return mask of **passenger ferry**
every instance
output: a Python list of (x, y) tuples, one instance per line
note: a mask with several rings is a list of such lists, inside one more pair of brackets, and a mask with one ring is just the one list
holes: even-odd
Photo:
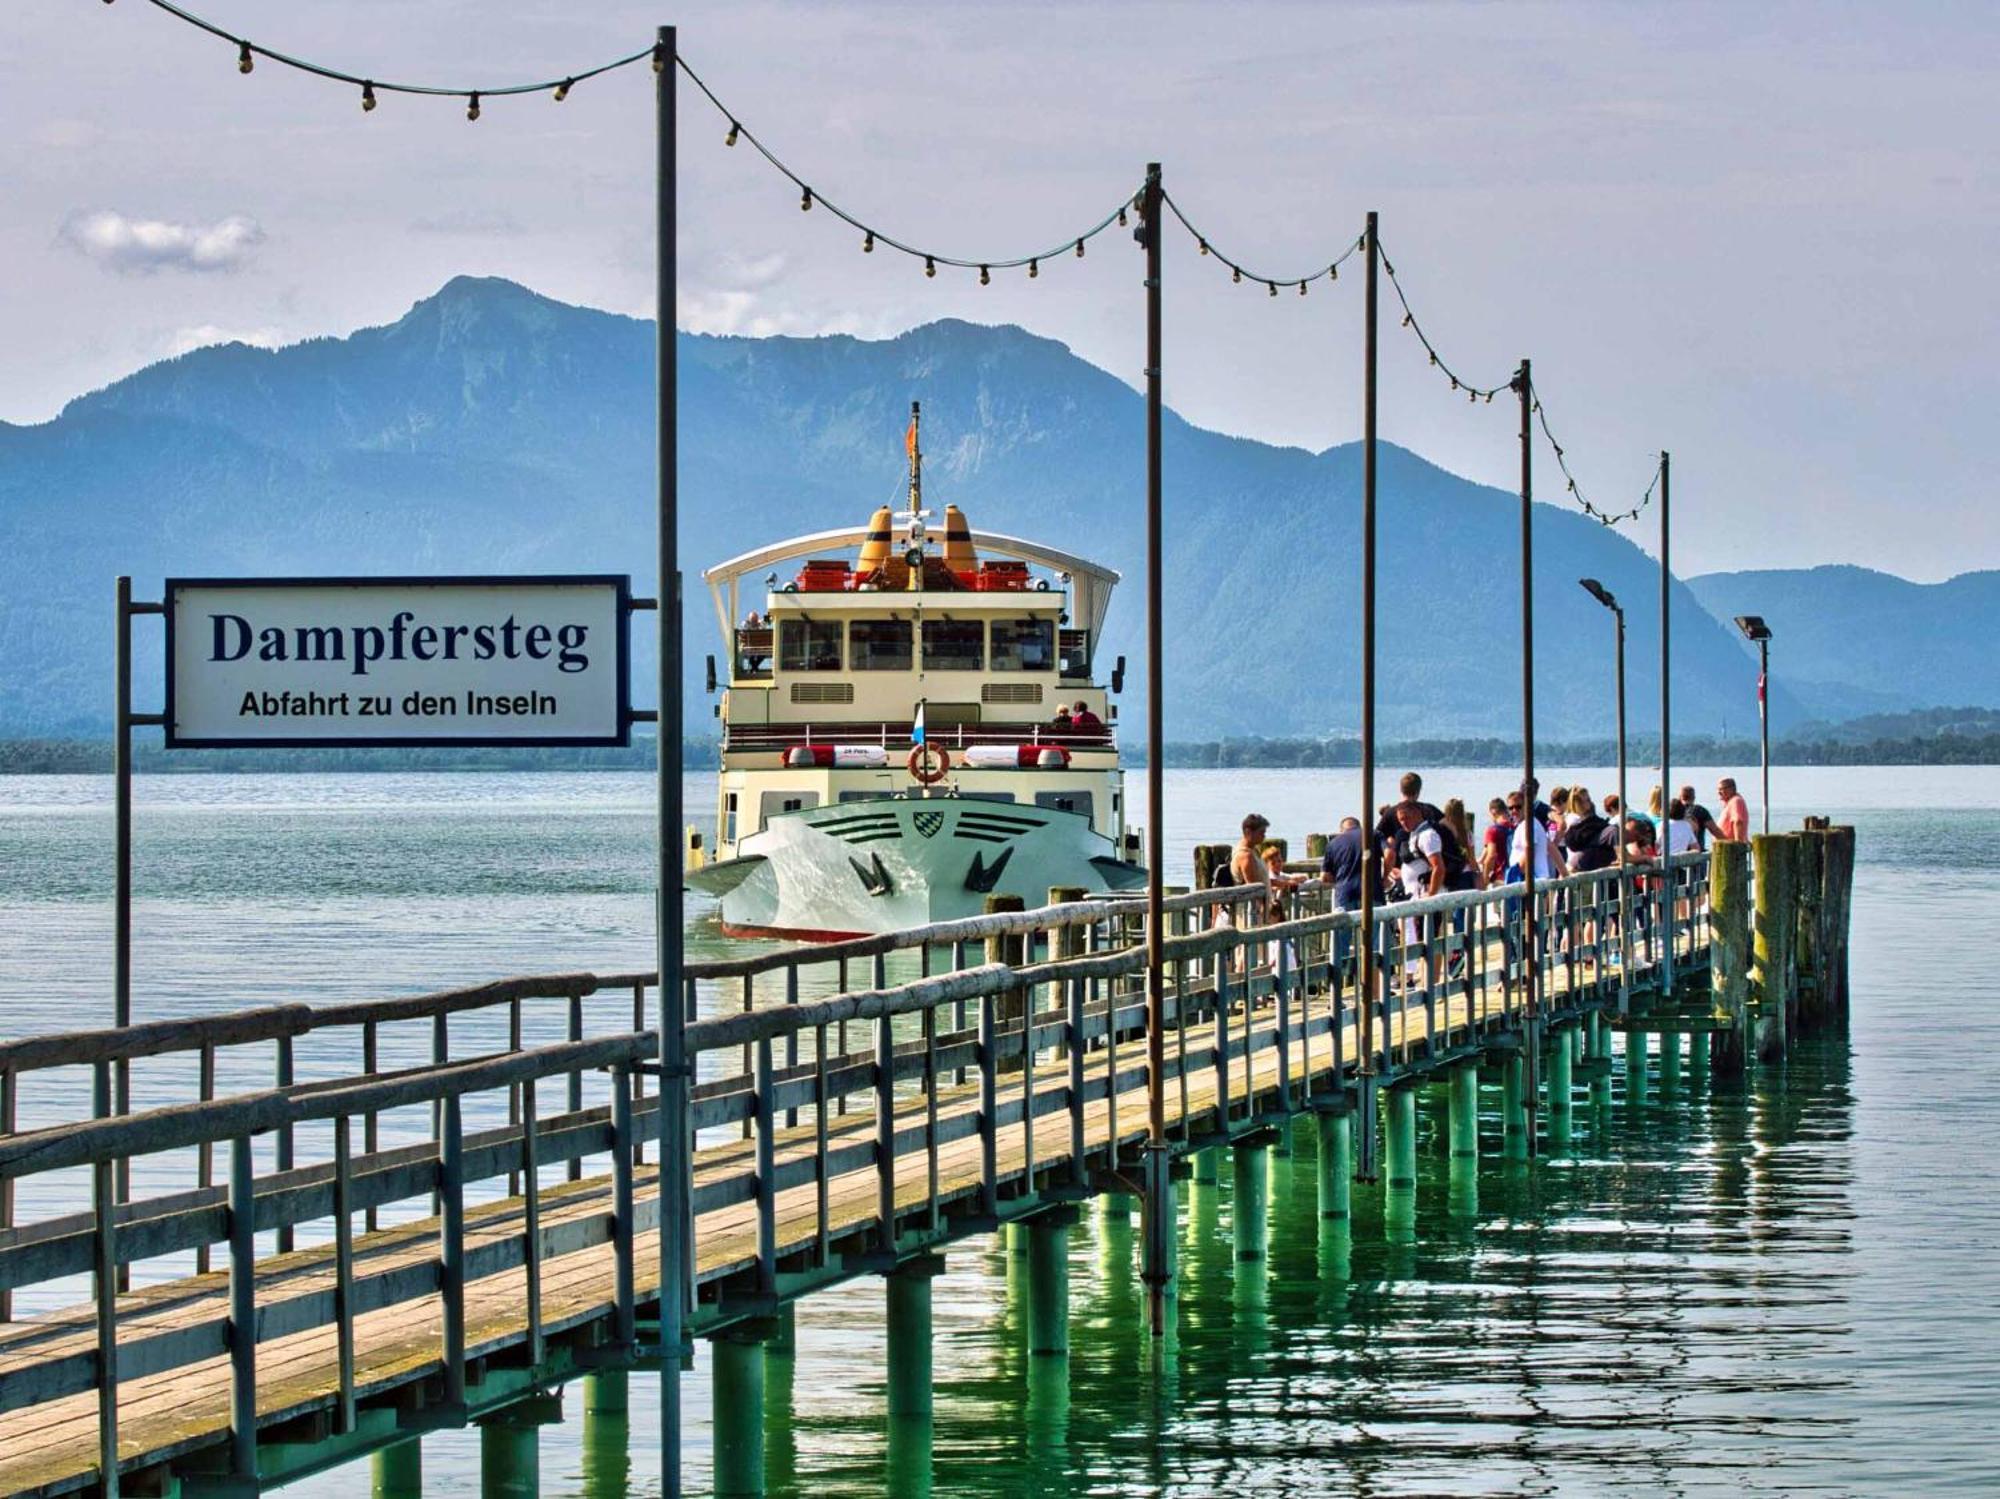
[(819, 940), (895, 930), (980, 913), (989, 894), (1016, 894), (1033, 907), (1064, 885), (1099, 894), (1144, 886), (1136, 834), (1128, 833), (1111, 697), (1122, 688), (1123, 658), (1111, 669), (1109, 691), (1093, 678), (1096, 652), (1118, 573), (1054, 547), (971, 529), (957, 505), (946, 505), (940, 546), (923, 507), (918, 411), (912, 404), (908, 509), (878, 508), (865, 528), (833, 530), (781, 541), (723, 562), (704, 573), (727, 649), (714, 860), (690, 853), (688, 884), (718, 897), (727, 932)]

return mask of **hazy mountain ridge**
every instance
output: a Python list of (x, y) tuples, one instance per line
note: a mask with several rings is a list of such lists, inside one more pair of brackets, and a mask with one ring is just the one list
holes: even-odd
[[(112, 575), (129, 571), (142, 598), (167, 574), (618, 570), (652, 592), (653, 327), (642, 321), (556, 303), (505, 281), (458, 278), (391, 325), (268, 351), (236, 345), (193, 351), (73, 401), (50, 424), (0, 429), (0, 733), (98, 733), (109, 720)], [(699, 569), (765, 540), (859, 520), (902, 491), (901, 435), (911, 398), (924, 401), (927, 500), (963, 504), (976, 526), (1059, 541), (1125, 572), (1101, 655), (1129, 654), (1128, 712), (1139, 713), (1144, 475), (1142, 401), (1128, 385), (1024, 330), (943, 321), (888, 340), (680, 336), (682, 542), (691, 730), (709, 722), (699, 691), (701, 655), (720, 648)], [(1359, 445), (1314, 453), (1203, 431), (1169, 414), (1165, 433), (1170, 734), (1338, 734), (1355, 729)], [(1517, 502), (1385, 444), (1382, 456), (1380, 725), (1384, 735), (1509, 732), (1518, 724)], [(1573, 579), (1598, 576), (1630, 602), (1633, 728), (1656, 723), (1655, 566), (1621, 535), (1553, 504), (1537, 509), (1538, 738), (1606, 732), (1611, 721), (1610, 622)], [(1676, 725), (1713, 731), (1754, 718), (1754, 671), (1685, 587), (1676, 594)], [(158, 626), (140, 622), (140, 706), (157, 698)], [(1773, 708), (1782, 721), (1803, 713), (1781, 688)]]
[(1772, 631), (1772, 675), (1794, 689), (1821, 716), (1831, 720), (1965, 704), (2000, 705), (2000, 658), (1991, 650), (1992, 625), (2000, 616), (2000, 571), (1973, 571), (1929, 585), (1856, 565), (1828, 565), (1808, 569), (1762, 570), (1710, 574), (1689, 579), (1689, 586), (1720, 621), (1751, 612), (1764, 616)]

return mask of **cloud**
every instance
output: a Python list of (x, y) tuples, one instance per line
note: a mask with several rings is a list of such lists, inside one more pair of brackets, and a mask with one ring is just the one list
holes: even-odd
[(212, 324), (200, 324), (175, 330), (166, 340), (166, 351), (171, 356), (178, 356), (199, 348), (235, 343), (266, 349), (278, 348), (283, 341), (282, 330), (270, 326), (247, 329), (231, 329)]
[(235, 214), (207, 225), (194, 225), (132, 218), (111, 209), (73, 212), (59, 227), (56, 240), (115, 273), (145, 275), (166, 269), (199, 273), (232, 272), (243, 267), (267, 235), (255, 220)]
[(479, 237), (509, 237), (523, 235), (526, 227), (512, 214), (504, 210), (454, 208), (414, 219), (409, 226), (412, 232), (425, 234)]

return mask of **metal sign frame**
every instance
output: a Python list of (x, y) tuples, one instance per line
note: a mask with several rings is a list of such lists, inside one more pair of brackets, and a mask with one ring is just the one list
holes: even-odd
[[(628, 574), (497, 574), (489, 575), (419, 575), (299, 577), (166, 577), (160, 609), (165, 619), (165, 693), (162, 720), (166, 749), (520, 748), (629, 747), (634, 716), (631, 706), (630, 619), (635, 606)], [(518, 737), (489, 734), (440, 736), (370, 735), (328, 737), (184, 737), (176, 734), (175, 599), (177, 590), (189, 588), (391, 588), (398, 587), (472, 587), (547, 586), (610, 587), (616, 590), (615, 664), (617, 730), (612, 735), (537, 735)]]

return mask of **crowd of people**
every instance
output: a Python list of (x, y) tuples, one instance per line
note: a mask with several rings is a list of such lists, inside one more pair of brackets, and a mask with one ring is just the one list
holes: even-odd
[[(1327, 844), (1320, 867), (1337, 909), (1354, 910), (1362, 904), (1363, 880), (1371, 881), (1375, 903), (1384, 904), (1526, 881), (1530, 868), (1536, 881), (1609, 868), (1623, 856), (1627, 866), (1705, 849), (1712, 840), (1748, 840), (1750, 813), (1734, 779), (1725, 777), (1715, 787), (1719, 816), (1697, 800), (1691, 784), (1669, 799), (1659, 785), (1652, 788), (1645, 811), (1624, 807), (1615, 793), (1597, 799), (1585, 785), (1553, 787), (1544, 801), (1537, 780), (1487, 803), (1487, 821), (1479, 831), (1462, 798), (1448, 798), (1441, 808), (1423, 798), (1423, 778), (1413, 771), (1400, 777), (1398, 802), (1379, 807), (1375, 824), (1366, 830), (1354, 816), (1345, 818)], [(1211, 872), (1211, 885), (1262, 886), (1268, 896), (1253, 919), (1283, 919), (1290, 894), (1305, 877), (1286, 870), (1282, 846), (1269, 840), (1270, 820), (1253, 812), (1242, 820), (1241, 837), (1228, 864)]]

